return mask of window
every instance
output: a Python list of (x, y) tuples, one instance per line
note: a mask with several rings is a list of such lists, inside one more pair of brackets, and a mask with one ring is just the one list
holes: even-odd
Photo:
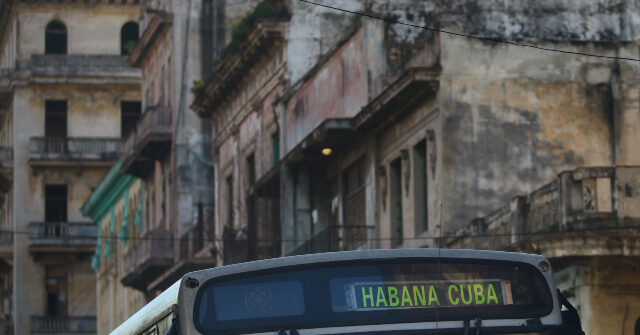
[(414, 189), (415, 229), (416, 235), (425, 231), (428, 229), (427, 202), (427, 177), (426, 154), (426, 141), (422, 140), (413, 147), (413, 160), (414, 176), (413, 180), (414, 184)]
[(247, 181), (247, 186), (248, 188), (252, 186), (255, 182), (255, 157), (254, 153), (251, 153), (246, 159), (246, 167), (247, 173), (246, 171)]
[(348, 249), (354, 249), (362, 245), (367, 242), (366, 219), (366, 205), (365, 182), (364, 159), (360, 159), (343, 171), (343, 208), (344, 230), (344, 246)]
[(226, 178), (226, 186), (227, 190), (226, 199), (227, 204), (226, 208), (227, 212), (226, 219), (226, 223), (227, 227), (232, 228), (233, 226), (234, 219), (233, 202), (233, 175), (231, 175)]
[(45, 269), (45, 279), (46, 301), (46, 312), (47, 316), (56, 317), (63, 317), (67, 315), (67, 267), (64, 265), (47, 265)]
[(123, 139), (127, 137), (135, 128), (140, 117), (141, 113), (141, 103), (138, 101), (121, 101), (121, 135)]
[(66, 28), (64, 24), (58, 21), (52, 21), (47, 25), (45, 35), (45, 54), (67, 54), (67, 32)]
[(138, 41), (139, 37), (139, 27), (138, 23), (134, 22), (127, 22), (122, 26), (121, 31), (121, 55), (128, 55), (132, 52), (136, 45)]
[(61, 137), (63, 138), (67, 136), (67, 101), (63, 100), (45, 100), (45, 137)]
[(271, 138), (272, 152), (272, 165), (276, 165), (280, 158), (280, 146), (279, 135), (279, 131), (277, 131), (272, 134)]
[(634, 335), (640, 335), (640, 316), (636, 321), (635, 326)]
[(403, 243), (403, 213), (401, 177), (402, 175), (402, 165), (401, 158), (398, 158), (390, 163), (390, 195), (391, 237), (392, 247), (397, 247)]
[(67, 185), (45, 185), (45, 222), (67, 222)]

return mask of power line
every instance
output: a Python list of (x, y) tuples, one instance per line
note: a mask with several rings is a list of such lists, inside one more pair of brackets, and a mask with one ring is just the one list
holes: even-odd
[(499, 38), (485, 37), (461, 33), (425, 26), (418, 25), (378, 16), (362, 12), (358, 12), (305, 0), (299, 0), (299, 1), (314, 5), (361, 16), (384, 21), (389, 23), (403, 25), (432, 31), (451, 35), (486, 41), (511, 45), (530, 48), (546, 51), (553, 52), (591, 57), (618, 60), (625, 60), (629, 61), (640, 62), (640, 59), (634, 58), (614, 56), (610, 56), (571, 51), (551, 48), (511, 41)]
[[(352, 241), (356, 242), (363, 241), (392, 241), (400, 239), (403, 240), (440, 240), (452, 238), (479, 238), (502, 237), (527, 236), (546, 236), (564, 234), (587, 233), (627, 230), (640, 230), (638, 226), (621, 226), (617, 227), (607, 227), (589, 228), (559, 231), (536, 232), (489, 233), (469, 235), (459, 235), (453, 234), (436, 236), (414, 237), (382, 237), (360, 238), (341, 238), (341, 240)], [(193, 241), (216, 242), (221, 242), (230, 241), (223, 238), (212, 238), (178, 237), (174, 238), (160, 237), (121, 237), (114, 235), (112, 236), (100, 236), (100, 239), (107, 241), (112, 240), (117, 241), (128, 240), (149, 240), (172, 241)], [(315, 239), (311, 237), (307, 239), (252, 239), (251, 242), (298, 242), (311, 241), (318, 242), (335, 241), (335, 239)], [(66, 239), (70, 240), (77, 239), (98, 239), (98, 235), (69, 235), (53, 236), (52, 239)], [(49, 235), (39, 234), (23, 231), (0, 230), (0, 234), (25, 235), (35, 236), (37, 238), (45, 238)], [(231, 240), (236, 242), (239, 240)]]

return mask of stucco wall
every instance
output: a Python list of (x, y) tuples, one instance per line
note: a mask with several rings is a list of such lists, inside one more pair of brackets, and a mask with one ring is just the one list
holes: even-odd
[(66, 25), (68, 37), (68, 54), (120, 54), (120, 34), (122, 26), (129, 21), (137, 22), (138, 14), (138, 7), (132, 4), (125, 6), (114, 6), (95, 4), (75, 4), (66, 2), (46, 6), (22, 4), (17, 10), (19, 19), (18, 58), (22, 59), (27, 58), (34, 54), (43, 54), (45, 46), (45, 29), (50, 20), (59, 20)]

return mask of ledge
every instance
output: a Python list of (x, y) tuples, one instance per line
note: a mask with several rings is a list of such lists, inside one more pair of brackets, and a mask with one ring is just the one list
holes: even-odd
[(152, 45), (157, 39), (165, 28), (166, 27), (172, 24), (173, 17), (171, 13), (161, 11), (157, 11), (153, 16), (133, 51), (128, 58), (128, 62), (132, 65), (137, 67), (143, 61)]
[(209, 116), (228, 99), (232, 92), (242, 80), (247, 76), (252, 66), (260, 60), (267, 50), (284, 41), (286, 22), (274, 20), (262, 20), (257, 22), (246, 40), (237, 47), (238, 53), (230, 54), (219, 61), (215, 66), (211, 75), (207, 80), (206, 86), (197, 94), (194, 102), (190, 107), (201, 116)]
[(139, 70), (129, 65), (125, 56), (117, 55), (88, 55), (84, 54), (66, 55), (56, 55), (39, 54), (31, 56), (30, 64), (24, 64), (20, 67), (27, 65), (30, 70), (30, 78), (32, 82), (39, 83), (86, 83), (111, 81), (134, 84), (139, 84), (141, 75)]

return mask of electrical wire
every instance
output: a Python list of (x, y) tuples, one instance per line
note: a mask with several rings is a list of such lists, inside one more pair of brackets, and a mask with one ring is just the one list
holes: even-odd
[(498, 38), (478, 36), (469, 34), (461, 33), (425, 26), (418, 25), (378, 16), (366, 13), (349, 10), (324, 4), (314, 2), (306, 0), (299, 0), (299, 1), (313, 5), (322, 7), (370, 18), (384, 21), (388, 23), (403, 25), (451, 35), (474, 39), (491, 42), (511, 45), (529, 48), (545, 51), (584, 56), (588, 57), (601, 58), (615, 60), (623, 60), (636, 62), (640, 62), (640, 59), (636, 58), (602, 55), (573, 51), (544, 47), (526, 43), (516, 42)]
[[(629, 230), (639, 230), (640, 226), (634, 225), (630, 226), (608, 227), (589, 228), (560, 231), (536, 232), (528, 232), (492, 233), (488, 233), (469, 235), (460, 235), (454, 234), (435, 236), (413, 237), (383, 237), (361, 238), (341, 238), (344, 240), (357, 242), (362, 241), (381, 241), (408, 240), (437, 240), (441, 241), (449, 239), (505, 237), (524, 236), (541, 236), (562, 235), (580, 233), (590, 233)], [(177, 240), (188, 241), (223, 242), (228, 240), (221, 238), (204, 238), (189, 237), (177, 238), (159, 237), (121, 237), (115, 235), (111, 236), (100, 236), (100, 240), (114, 240), (119, 241), (128, 240), (154, 240), (177, 241)], [(35, 234), (31, 232), (23, 231), (0, 230), (0, 234), (29, 235), (38, 238), (65, 239), (69, 240), (78, 239), (97, 239), (98, 235), (72, 235), (74, 234), (67, 235), (53, 236), (41, 234)], [(275, 241), (282, 242), (291, 242), (312, 241), (316, 242), (331, 241), (335, 241), (335, 239), (316, 239), (312, 237), (306, 239), (285, 239), (281, 238), (275, 239), (252, 239), (253, 242), (271, 242)], [(338, 226), (336, 229), (345, 229)], [(623, 237), (628, 237), (628, 234), (624, 234)], [(239, 240), (232, 240), (237, 242)]]

